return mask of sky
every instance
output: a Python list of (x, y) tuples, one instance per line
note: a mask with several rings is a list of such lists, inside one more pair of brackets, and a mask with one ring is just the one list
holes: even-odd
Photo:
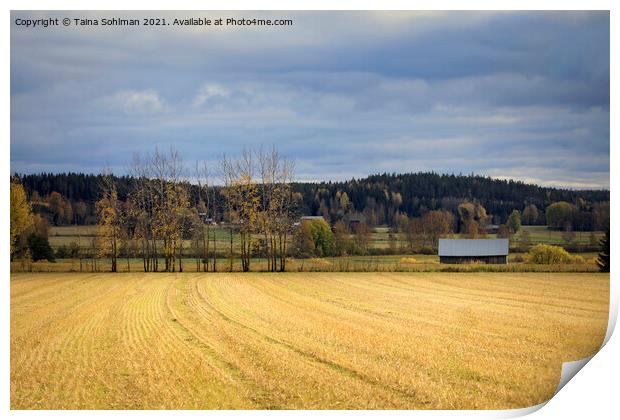
[[(343, 180), (385, 172), (473, 173), (498, 178), (511, 178), (542, 185), (575, 188), (609, 188), (610, 142), (610, 34), (609, 12), (11, 12), (11, 172), (26, 173), (79, 171), (97, 174), (107, 167), (117, 174), (127, 173), (133, 154), (177, 148), (188, 167), (195, 161), (205, 161), (213, 168), (224, 153), (235, 157), (243, 148), (276, 147), (280, 153), (296, 162), (296, 180)], [(28, 28), (16, 25), (16, 19), (36, 19), (49, 17), (98, 19), (160, 17), (172, 22), (174, 18), (227, 18), (292, 19), (293, 26), (213, 26), (117, 27), (69, 26)]]

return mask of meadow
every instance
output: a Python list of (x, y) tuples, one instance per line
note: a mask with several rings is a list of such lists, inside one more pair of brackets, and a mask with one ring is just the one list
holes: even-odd
[[(389, 229), (385, 227), (375, 227), (372, 232), (368, 255), (356, 255), (340, 257), (308, 258), (288, 258), (286, 271), (297, 272), (454, 272), (595, 272), (600, 271), (596, 263), (597, 252), (588, 251), (593, 240), (598, 243), (603, 232), (575, 232), (571, 242), (572, 247), (571, 254), (582, 258), (572, 263), (545, 265), (527, 263), (527, 253), (518, 248), (519, 242), (515, 239), (512, 243), (507, 265), (488, 265), (483, 263), (453, 264), (440, 264), (436, 251), (429, 249), (430, 253), (416, 254), (403, 247), (405, 242), (401, 234), (394, 234), (400, 247), (384, 255), (389, 247)], [(110, 270), (110, 260), (105, 258), (57, 258), (55, 262), (40, 261), (25, 265), (21, 260), (16, 260), (11, 263), (11, 271), (54, 272), (104, 272)], [(74, 243), (79, 244), (86, 254), (91, 253), (96, 233), (96, 226), (62, 226), (51, 228), (49, 241), (54, 250)], [(242, 271), (239, 255), (239, 234), (233, 234), (234, 256), (231, 270), (229, 250), (230, 246), (229, 230), (218, 226), (210, 227), (216, 238), (216, 247), (218, 254), (216, 272)], [(540, 243), (566, 246), (563, 232), (550, 230), (543, 226), (523, 226), (522, 229), (530, 234), (531, 245)], [(191, 240), (184, 240), (183, 272), (205, 271), (198, 267), (199, 262), (193, 255)], [(144, 272), (143, 261), (139, 258), (132, 258), (120, 257), (118, 265), (118, 272)], [(251, 270), (260, 272), (269, 271), (267, 260), (261, 257), (253, 257), (251, 261)], [(453, 234), (449, 236), (455, 238), (465, 236)], [(487, 238), (493, 238), (497, 235), (489, 234)], [(163, 258), (159, 259), (163, 268)], [(211, 265), (208, 271), (214, 271)]]
[[(603, 237), (604, 232), (600, 231), (588, 232), (576, 231), (572, 233), (570, 243), (566, 241), (567, 236), (566, 232), (558, 230), (551, 230), (545, 226), (523, 225), (517, 234), (512, 236), (511, 241), (511, 248), (518, 245), (521, 233), (526, 231), (529, 235), (532, 244), (545, 243), (543, 244), (577, 247), (594, 247), (598, 246), (598, 241)], [(371, 246), (376, 249), (385, 249), (389, 248), (389, 227), (376, 227), (372, 229), (371, 240)], [(397, 233), (393, 235), (399, 243), (405, 241), (404, 235)], [(452, 238), (467, 238), (466, 234), (451, 234), (445, 236)], [(492, 239), (497, 238), (497, 234), (487, 234), (485, 238)]]
[(10, 392), (12, 409), (299, 409), (496, 409), (532, 406), (551, 397), (558, 383), (562, 362), (580, 359), (597, 351), (606, 332), (609, 298), (609, 274), (589, 273), (227, 273), (195, 274), (11, 273)]
[[(50, 230), (49, 241), (53, 248), (74, 243), (85, 249), (90, 248), (92, 239), (96, 236), (96, 226), (52, 226)], [(527, 231), (533, 244), (541, 243), (566, 246), (565, 232), (549, 229), (545, 226), (522, 226), (522, 231)], [(371, 249), (384, 250), (389, 249), (389, 228), (379, 226), (372, 229), (369, 245)], [(574, 232), (571, 242), (571, 246), (598, 246), (598, 241), (603, 237), (603, 232), (597, 231), (593, 232)], [(221, 252), (227, 252), (230, 245), (229, 231), (219, 226), (211, 227), (210, 233), (216, 235), (216, 248)], [(394, 238), (399, 246), (404, 245), (406, 241), (402, 233), (394, 233)], [(233, 234), (234, 247), (238, 247), (239, 239), (238, 234)], [(191, 249), (191, 241), (187, 240), (183, 243), (186, 249)], [(453, 238), (467, 237), (461, 234), (447, 235)], [(486, 238), (497, 238), (496, 234), (488, 234)], [(512, 242), (514, 246), (518, 240), (518, 233)]]
[[(568, 272), (581, 273), (600, 272), (596, 263), (597, 253), (578, 253), (584, 260), (560, 264), (537, 264), (525, 262), (525, 253), (513, 253), (508, 256), (508, 264), (490, 264), (475, 262), (460, 264), (440, 264), (438, 256), (422, 254), (334, 257), (316, 258), (288, 258), (286, 272), (292, 272)], [(110, 272), (111, 263), (109, 258), (98, 258), (94, 260), (87, 258), (65, 258), (50, 262), (43, 260), (35, 262), (25, 262), (17, 259), (11, 263), (11, 272), (42, 272), (46, 273), (75, 272)], [(138, 258), (119, 258), (117, 272), (144, 272), (143, 260)], [(218, 257), (215, 272), (221, 273), (242, 271), (241, 261), (236, 255), (231, 266), (229, 257)], [(196, 258), (183, 258), (183, 272), (200, 272), (204, 270)], [(267, 259), (263, 258), (251, 258), (250, 272), (269, 272)], [(164, 266), (164, 259), (160, 258), (159, 263), (162, 271)], [(208, 271), (214, 271), (211, 264)], [(175, 269), (178, 271), (178, 260)]]

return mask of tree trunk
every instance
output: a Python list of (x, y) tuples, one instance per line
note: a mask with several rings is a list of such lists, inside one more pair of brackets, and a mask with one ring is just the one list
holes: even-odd
[(203, 230), (203, 236), (202, 234), (203, 242), (203, 259), (204, 271), (208, 273), (209, 267), (209, 233), (210, 229), (208, 224), (206, 230), (206, 236)]
[(272, 266), (271, 253), (271, 246), (270, 235), (268, 235), (266, 227), (265, 230), (264, 235), (265, 247), (266, 247), (264, 256), (267, 261), (267, 271), (271, 271)]
[(229, 231), (230, 235), (230, 267), (229, 271), (232, 272), (233, 270), (233, 235), (232, 226)]
[(157, 272), (158, 270), (158, 264), (157, 245), (156, 238), (153, 238), (152, 254), (153, 262), (153, 271)]
[(212, 266), (213, 272), (216, 272), (216, 261), (217, 257), (216, 242), (216, 232), (214, 229), (213, 236), (213, 262)]
[(117, 249), (116, 238), (112, 238), (112, 245), (111, 249), (112, 251), (111, 260), (112, 268), (112, 272), (117, 272), (117, 261), (116, 257), (117, 253)]
[(147, 239), (143, 239), (142, 241), (143, 259), (143, 267), (145, 272), (148, 272), (150, 267), (150, 263), (149, 244)]
[(286, 230), (283, 235), (283, 238), (281, 243), (280, 262), (280, 271), (285, 273), (286, 269), (287, 249), (287, 237)]
[(278, 253), (277, 238), (276, 234), (272, 234), (271, 242), (272, 252), (270, 256), (270, 257), (272, 261), (272, 269), (271, 271), (275, 272), (277, 268), (277, 255)]

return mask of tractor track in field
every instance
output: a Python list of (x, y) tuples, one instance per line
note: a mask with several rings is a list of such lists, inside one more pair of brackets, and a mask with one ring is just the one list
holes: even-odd
[[(253, 389), (257, 388), (250, 378), (246, 377), (241, 370), (215, 350), (213, 342), (205, 338), (198, 328), (192, 328), (192, 324), (183, 321), (183, 317), (180, 310), (174, 308), (172, 301), (173, 297), (179, 299), (177, 295), (178, 290), (177, 283), (169, 286), (166, 298), (166, 307), (169, 314), (177, 342), (181, 343), (195, 354), (207, 359), (204, 361), (211, 366), (216, 374), (220, 377), (222, 382), (226, 382), (233, 388), (237, 387), (239, 383), (246, 387)], [(237, 392), (248, 392), (237, 388)], [(181, 302), (180, 306), (187, 306)]]
[(69, 274), (21, 274), (11, 277), (10, 387), (11, 409), (217, 409), (464, 408), (516, 408), (543, 402), (556, 389), (561, 361), (580, 359), (596, 351), (605, 334), (609, 301), (609, 276), (593, 274), (543, 274), (365, 273), (208, 274), (196, 273)]
[(239, 321), (234, 319), (223, 311), (216, 308), (215, 304), (211, 303), (200, 289), (196, 286), (196, 290), (198, 294), (202, 299), (204, 303), (208, 305), (224, 320), (252, 333), (266, 341), (283, 347), (315, 363), (322, 365), (339, 373), (373, 386), (406, 398), (411, 400), (413, 409), (417, 404), (419, 408), (427, 404), (419, 402), (420, 394), (409, 392), (384, 384), (362, 373), (332, 361), (324, 358), (286, 342), (273, 337)]
[[(265, 402), (269, 399), (269, 390), (264, 387), (251, 375), (246, 372), (243, 367), (227, 359), (225, 352), (215, 350), (224, 343), (232, 350), (236, 350), (235, 337), (218, 323), (217, 320), (222, 320), (217, 310), (209, 305), (204, 305), (205, 302), (198, 296), (196, 278), (201, 276), (192, 276), (185, 285), (186, 292), (186, 302), (188, 309), (194, 313), (195, 321), (194, 323), (185, 324), (185, 329), (200, 342), (208, 348), (210, 353), (222, 364), (223, 368), (230, 372), (233, 378), (248, 388), (246, 393), (251, 401), (259, 406), (265, 406)], [(206, 328), (192, 328), (193, 324), (200, 325), (208, 320), (212, 331), (218, 334), (217, 339), (213, 338), (208, 338), (205, 333)], [(282, 408), (278, 404), (268, 403), (266, 408)]]
[[(219, 340), (229, 337), (225, 340), (237, 340), (237, 344), (243, 343), (243, 349), (239, 348), (235, 348), (231, 350), (247, 352), (248, 355), (252, 355), (253, 363), (260, 363), (262, 354), (255, 349), (270, 344), (274, 344), (274, 341), (265, 340), (264, 336), (246, 328), (241, 328), (236, 324), (227, 319), (223, 315), (220, 310), (205, 300), (200, 294), (196, 277), (188, 281), (187, 288), (196, 293), (190, 293), (187, 295), (198, 297), (200, 300), (193, 300), (193, 308), (205, 318), (214, 316), (218, 318), (222, 326), (220, 333), (224, 335)], [(280, 403), (274, 394), (280, 394), (283, 390), (274, 389), (270, 388), (266, 389), (258, 385), (259, 391), (258, 397), (255, 393), (251, 399), (265, 408), (283, 408), (291, 404), (289, 403)], [(298, 362), (307, 369), (314, 365), (323, 369), (330, 368), (324, 364), (319, 363), (311, 358), (305, 357)], [(281, 345), (278, 347), (299, 357), (300, 353)], [(238, 368), (241, 372), (248, 371), (252, 371), (252, 366), (246, 363), (244, 367), (239, 366)], [(262, 379), (254, 375), (251, 383), (256, 384)], [(271, 397), (267, 406), (264, 401)], [(291, 398), (303, 398), (300, 396), (294, 396)], [(286, 390), (285, 393), (289, 392), (291, 390)], [(245, 375), (246, 378), (251, 375)]]
[[(99, 295), (90, 297), (73, 304), (56, 313), (54, 318), (45, 323), (49, 327), (45, 334), (54, 338), (47, 346), (40, 345), (44, 337), (34, 337), (30, 339), (38, 343), (29, 358), (20, 360), (21, 363), (27, 366), (58, 366), (57, 370), (53, 369), (50, 375), (53, 386), (54, 394), (65, 394), (76, 395), (81, 392), (79, 384), (80, 380), (76, 374), (76, 367), (80, 367), (80, 371), (92, 374), (93, 370), (94, 350), (88, 343), (93, 340), (93, 333), (97, 331), (103, 321), (102, 317), (94, 315), (99, 305), (106, 300), (115, 301), (123, 294), (123, 290), (130, 286), (116, 283)], [(69, 356), (72, 360), (72, 364), (60, 363), (61, 358)], [(72, 316), (71, 323), (67, 320)]]

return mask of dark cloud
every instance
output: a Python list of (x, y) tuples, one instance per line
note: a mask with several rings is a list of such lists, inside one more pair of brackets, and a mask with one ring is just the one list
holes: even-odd
[[(546, 184), (580, 187), (609, 187), (609, 12), (498, 12), (394, 13), (372, 12), (259, 12), (262, 17), (289, 17), (295, 20), (293, 28), (158, 29), (51, 28), (34, 30), (11, 26), (11, 170), (22, 172), (81, 170), (97, 172), (105, 165), (123, 173), (134, 152), (175, 145), (187, 159), (215, 160), (222, 153), (237, 154), (241, 147), (274, 144), (296, 161), (300, 179), (340, 179), (382, 171), (397, 172), (423, 170), (508, 176)], [(11, 17), (42, 17), (45, 13), (13, 12)], [(188, 12), (166, 12), (166, 17), (188, 17)], [(92, 17), (113, 16), (114, 12), (88, 12)], [(65, 16), (64, 11), (48, 15)]]

